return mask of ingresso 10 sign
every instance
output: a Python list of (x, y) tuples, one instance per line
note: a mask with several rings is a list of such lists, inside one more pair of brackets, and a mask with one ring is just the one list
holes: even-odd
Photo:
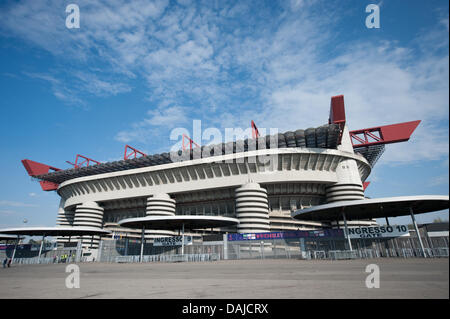
[[(164, 237), (154, 238), (154, 242), (153, 245), (156, 246), (181, 246), (182, 244), (182, 240), (183, 236), (175, 236), (171, 237)], [(184, 245), (188, 245), (192, 244), (192, 236), (184, 236)]]
[(348, 230), (349, 234), (349, 238), (375, 238), (392, 237), (409, 236), (408, 225), (391, 225), (389, 226), (382, 226), (360, 227), (349, 227)]

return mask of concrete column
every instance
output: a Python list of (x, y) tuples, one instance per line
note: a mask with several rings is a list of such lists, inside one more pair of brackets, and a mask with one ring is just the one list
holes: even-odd
[(77, 244), (76, 257), (75, 262), (79, 262), (81, 261), (82, 249), (82, 241), (83, 240), (79, 239)]
[(184, 230), (185, 232), (184, 226), (184, 222), (182, 225), (182, 245), (181, 254), (184, 255)]
[(227, 234), (223, 234), (223, 250), (224, 260), (228, 260), (228, 238)]
[(141, 264), (143, 261), (143, 252), (145, 240), (145, 228), (143, 225), (141, 236), (141, 244), (140, 259)]
[(101, 262), (102, 255), (103, 245), (103, 240), (101, 240), (99, 244), (98, 252), (96, 261), (99, 262)]
[(44, 242), (45, 238), (45, 233), (42, 237), (42, 239), (39, 252), (38, 257), (38, 263), (40, 263), (40, 259), (41, 255)]
[(269, 232), (270, 230), (269, 214), (267, 194), (267, 190), (263, 188), (257, 183), (248, 183), (236, 189), (235, 193), (236, 209), (236, 217), (239, 219), (240, 223), (237, 227), (238, 233), (246, 233)]
[(15, 244), (13, 253), (11, 259), (12, 263), (14, 262), (15, 254), (16, 254), (17, 246), (19, 242), (20, 237), (18, 236), (20, 235), (17, 235), (17, 239)]
[(352, 248), (351, 240), (349, 235), (347, 222), (346, 217), (344, 212), (342, 212), (342, 214), (344, 222), (345, 231), (345, 235), (347, 239), (350, 251), (354, 250)]
[(306, 252), (305, 242), (304, 238), (300, 238), (299, 242), (300, 248), (300, 249), (302, 256), (305, 256)]

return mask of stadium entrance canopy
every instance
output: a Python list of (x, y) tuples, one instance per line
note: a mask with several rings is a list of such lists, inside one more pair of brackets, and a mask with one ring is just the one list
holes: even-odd
[(239, 220), (234, 218), (215, 216), (192, 216), (151, 216), (125, 219), (118, 222), (120, 226), (129, 228), (142, 229), (140, 262), (142, 262), (143, 256), (144, 239), (145, 229), (170, 230), (181, 230), (182, 234), (182, 255), (184, 255), (184, 232), (185, 228), (192, 229), (196, 229), (231, 226), (239, 224)]
[(112, 233), (108, 230), (92, 227), (76, 227), (26, 227), (14, 228), (0, 229), (0, 233), (8, 235), (16, 235), (16, 242), (12, 258), (13, 261), (16, 251), (18, 242), (20, 236), (42, 236), (42, 239), (38, 257), (38, 261), (40, 258), (43, 246), (44, 240), (46, 236), (63, 236), (61, 237), (70, 236), (68, 237), (75, 236), (92, 235), (90, 236), (99, 235), (106, 235)]
[(290, 215), (294, 218), (300, 220), (323, 221), (344, 220), (345, 232), (348, 242), (350, 250), (352, 250), (351, 242), (348, 235), (347, 219), (351, 220), (379, 218), (385, 217), (388, 222), (388, 217), (394, 217), (410, 215), (416, 232), (418, 237), (422, 252), (425, 258), (424, 247), (420, 236), (414, 214), (419, 214), (442, 210), (449, 208), (449, 196), (431, 195), (423, 195), (419, 196), (408, 196), (358, 200), (344, 201), (315, 206), (310, 208), (295, 211)]

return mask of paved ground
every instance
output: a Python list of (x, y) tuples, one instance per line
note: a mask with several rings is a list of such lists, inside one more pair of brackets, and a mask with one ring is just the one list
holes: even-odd
[[(248, 260), (193, 263), (161, 263), (127, 264), (89, 263), (80, 264), (80, 289), (67, 289), (65, 283), (68, 275), (65, 271), (66, 264), (42, 265), (17, 265), (4, 269), (0, 268), (0, 298), (192, 298), (196, 299), (207, 298), (221, 299), (236, 298), (279, 298), (283, 299), (328, 298), (449, 298), (449, 259), (385, 259), (342, 261), (261, 260)], [(367, 289), (365, 283), (366, 277), (370, 274), (365, 271), (367, 264), (378, 264), (380, 271), (380, 288)]]

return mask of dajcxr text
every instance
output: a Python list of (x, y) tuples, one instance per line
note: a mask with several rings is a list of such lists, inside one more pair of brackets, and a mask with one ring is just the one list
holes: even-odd
[(227, 313), (242, 314), (242, 315), (251, 314), (257, 314), (268, 313), (268, 312), (267, 308), (268, 304), (239, 304), (235, 305), (231, 304), (227, 304)]

